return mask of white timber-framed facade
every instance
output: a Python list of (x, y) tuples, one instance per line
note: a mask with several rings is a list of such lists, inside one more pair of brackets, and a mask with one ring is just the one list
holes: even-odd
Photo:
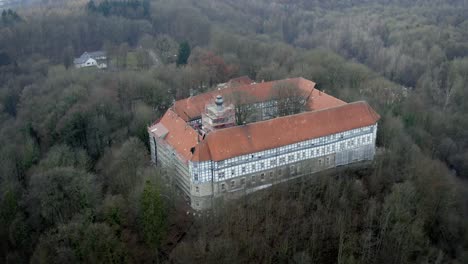
[(366, 102), (347, 103), (333, 100), (320, 92), (313, 103), (321, 99), (328, 102), (317, 103), (322, 108), (310, 109), (306, 112), (243, 125), (220, 129), (206, 133), (194, 119), (184, 120), (174, 108), (169, 110), (163, 118), (148, 128), (150, 138), (151, 156), (154, 163), (167, 169), (170, 178), (183, 192), (190, 201), (192, 208), (198, 210), (209, 209), (217, 198), (235, 198), (302, 175), (374, 158), (377, 132), (377, 122), (380, 118)]

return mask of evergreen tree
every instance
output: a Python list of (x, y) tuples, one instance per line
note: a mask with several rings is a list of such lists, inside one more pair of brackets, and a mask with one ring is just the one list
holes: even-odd
[(87, 9), (90, 11), (95, 12), (96, 10), (97, 9), (95, 4), (93, 0), (89, 1), (87, 5)]
[(147, 244), (154, 247), (159, 244), (164, 232), (165, 226), (165, 217), (163, 209), (163, 206), (158, 188), (152, 183), (148, 180), (145, 184), (141, 199), (141, 213), (142, 229), (144, 238)]
[(189, 57), (190, 57), (191, 51), (190, 47), (187, 41), (185, 41), (181, 43), (180, 42), (178, 56), (176, 64), (178, 65), (176, 66), (185, 65), (186, 65)]

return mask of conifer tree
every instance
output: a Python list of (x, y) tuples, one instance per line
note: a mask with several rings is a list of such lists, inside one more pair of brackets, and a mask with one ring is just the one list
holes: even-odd
[(165, 217), (163, 209), (163, 203), (162, 203), (159, 191), (155, 185), (148, 180), (145, 184), (141, 199), (141, 215), (142, 227), (143, 235), (145, 240), (148, 245), (153, 247), (158, 246), (162, 238), (165, 227)]
[(179, 45), (179, 50), (178, 54), (177, 63), (176, 61), (177, 66), (184, 65), (186, 65), (189, 57), (190, 57), (191, 50), (188, 42), (186, 40)]

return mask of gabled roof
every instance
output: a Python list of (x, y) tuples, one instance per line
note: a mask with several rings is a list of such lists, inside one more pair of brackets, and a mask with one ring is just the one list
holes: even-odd
[(315, 83), (303, 78), (294, 78), (277, 81), (266, 82), (237, 86), (231, 86), (227, 88), (213, 91), (194, 96), (175, 102), (173, 109), (180, 117), (186, 121), (199, 118), (204, 110), (205, 104), (210, 101), (214, 100), (217, 95), (222, 95), (227, 102), (237, 93), (241, 94), (246, 103), (253, 103), (267, 101), (273, 96), (273, 86), (279, 82), (290, 82), (298, 86), (307, 96), (309, 100), (308, 105), (309, 110), (317, 110), (346, 104), (345, 102), (315, 89)]
[(150, 134), (157, 124), (162, 124), (168, 132), (164, 139), (179, 155), (183, 160), (202, 161), (212, 160), (217, 161), (223, 160), (238, 156), (274, 148), (307, 140), (375, 124), (381, 118), (364, 100), (352, 103), (336, 106), (315, 111), (307, 112), (239, 126), (217, 130), (207, 134), (205, 138), (201, 138), (196, 131), (172, 110), (168, 110), (159, 123), (149, 127)]
[(74, 64), (82, 64), (86, 62), (91, 59), (91, 60), (95, 60), (93, 58), (87, 57), (82, 57), (74, 59)]
[(364, 100), (335, 107), (292, 115), (230, 128), (222, 129), (211, 132), (206, 137), (203, 144), (199, 144), (195, 149), (193, 157), (193, 161), (204, 161), (208, 160), (219, 161), (238, 156), (262, 151), (307, 140), (375, 124), (381, 118)]
[(94, 52), (84, 52), (79, 58), (75, 58), (74, 60), (74, 64), (82, 64), (86, 62), (87, 60), (91, 58), (94, 59), (102, 57), (106, 57), (106, 52), (102, 51), (96, 51)]
[(104, 51), (96, 51), (92, 52), (85, 52), (80, 56), (82, 57), (87, 56), (92, 58), (105, 57), (106, 57), (106, 52)]
[(155, 124), (148, 128), (149, 132), (156, 136), (156, 137), (161, 138), (170, 146), (176, 151), (180, 158), (186, 161), (192, 158), (191, 148), (196, 146), (198, 142), (198, 133), (189, 125), (175, 113), (170, 109), (169, 109), (157, 124)]

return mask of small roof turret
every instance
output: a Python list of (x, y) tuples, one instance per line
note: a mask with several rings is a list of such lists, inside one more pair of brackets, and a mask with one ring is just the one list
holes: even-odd
[(217, 95), (216, 97), (215, 104), (218, 106), (222, 106), (224, 102), (223, 97), (221, 95)]

